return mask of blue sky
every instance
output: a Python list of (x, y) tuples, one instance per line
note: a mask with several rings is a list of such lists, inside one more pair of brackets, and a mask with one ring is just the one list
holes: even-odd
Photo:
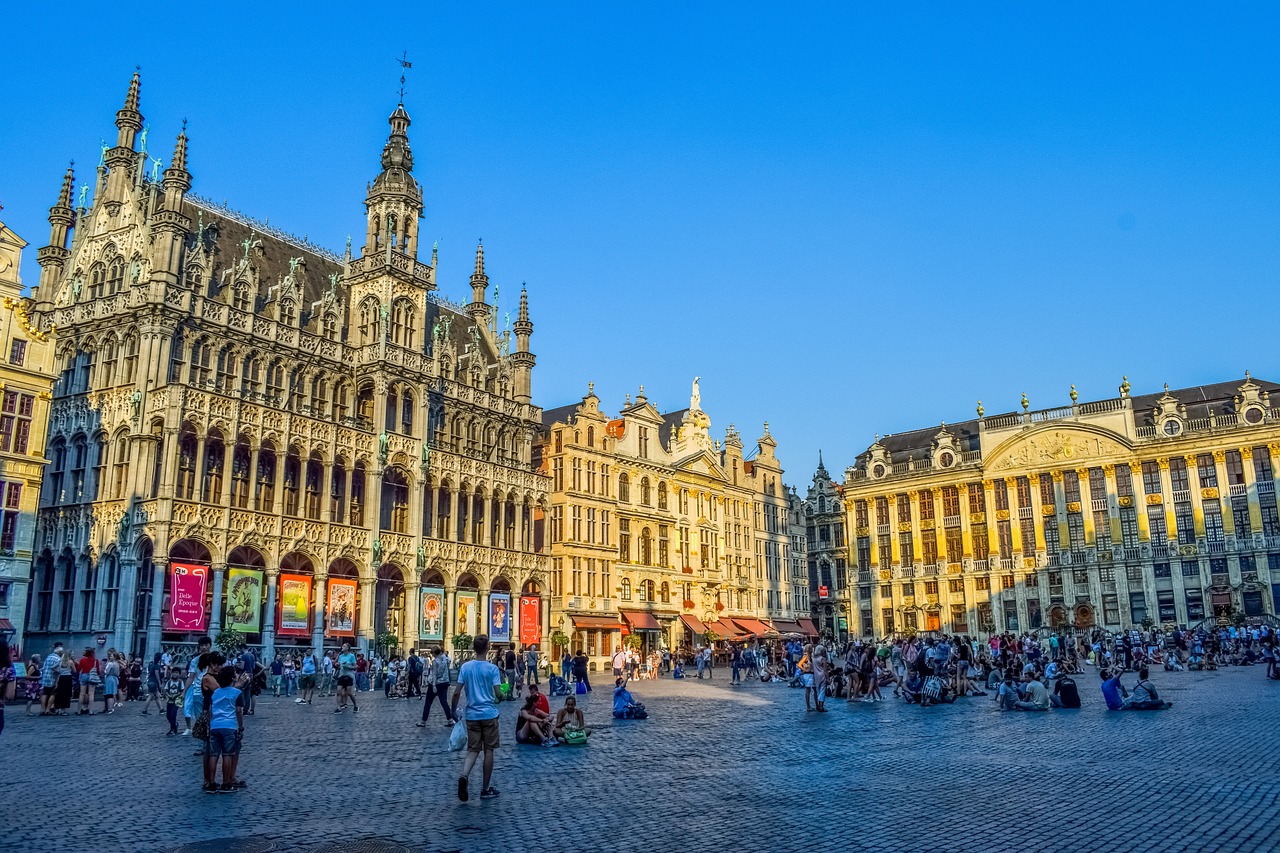
[(35, 248), (47, 240), (46, 215), (67, 160), (92, 168), (135, 64), (143, 66), (142, 104), (154, 148), (166, 161), (182, 118), (188, 117), (195, 191), (339, 251), (347, 234), (360, 234), (365, 183), (373, 178), (399, 81), (395, 58), (408, 49), (410, 133), (427, 202), (423, 239), (440, 239), (442, 291), (463, 298), (478, 236), (507, 308), (527, 281), (535, 327), (535, 401), (548, 408), (578, 399), (590, 380), (612, 412), (641, 384), (660, 408), (684, 407), (694, 374), (716, 431), (733, 422), (749, 440), (769, 421), (791, 483), (806, 484), (820, 448), (837, 471), (880, 434), (969, 418), (979, 397), (990, 414), (1015, 409), (1024, 390), (1037, 408), (1065, 404), (1073, 381), (1084, 400), (1109, 396), (1127, 373), (1137, 393), (1253, 374), (1278, 379), (1275, 334), (1280, 296), (1280, 54), (1274, 42), (1280, 11), (1268, 4), (1072, 4), (1052, 9), (1037, 5), (880, 4), (343, 4), (221, 6), (118, 15), (97, 4), (23, 4), (8, 13), (15, 32), (0, 60), (8, 96), (0, 133), (0, 217), (29, 241), (23, 280), (36, 282)]

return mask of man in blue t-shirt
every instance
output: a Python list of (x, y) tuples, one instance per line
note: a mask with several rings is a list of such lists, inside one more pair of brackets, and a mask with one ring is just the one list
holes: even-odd
[(1104, 668), (1100, 673), (1100, 678), (1102, 679), (1101, 690), (1109, 710), (1121, 710), (1124, 706), (1123, 699), (1128, 693), (1120, 682), (1122, 671), (1118, 667), (1113, 674)]
[(615, 680), (615, 686), (613, 702), (613, 716), (617, 719), (628, 719), (635, 718), (637, 709), (643, 707), (636, 703), (632, 694), (626, 689), (627, 679), (624, 677), (620, 677)]
[(498, 703), (501, 697), (501, 671), (486, 659), (489, 649), (489, 637), (480, 633), (473, 640), (474, 659), (463, 664), (459, 669), (458, 682), (451, 699), (451, 715), (457, 720), (459, 701), (465, 690), (467, 699), (464, 711), (467, 733), (467, 753), (462, 772), (458, 780), (458, 796), (461, 801), (468, 801), (469, 775), (483, 750), (483, 786), (480, 796), (487, 799), (498, 796), (498, 791), (491, 784), (495, 753), (499, 746)]

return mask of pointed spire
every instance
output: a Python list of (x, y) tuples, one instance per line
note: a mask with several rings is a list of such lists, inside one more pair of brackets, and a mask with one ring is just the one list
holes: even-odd
[(74, 161), (71, 161), (69, 166), (64, 176), (56, 207), (71, 210), (72, 195), (74, 188)]
[(187, 165), (187, 150), (188, 138), (186, 132), (187, 121), (184, 117), (182, 124), (182, 128), (176, 140), (174, 152), (170, 166), (171, 169), (186, 171)]
[(431, 266), (434, 268), (438, 266), (438, 240), (433, 242), (431, 261)]
[(819, 463), (817, 469), (818, 473), (825, 476), (827, 473), (824, 463), (821, 449), (819, 449)]
[(529, 323), (527, 291), (523, 285), (522, 286), (519, 308), (518, 321), (522, 323)]
[(135, 71), (131, 79), (128, 89), (124, 105), (125, 110), (139, 111), (140, 102), (139, 98), (140, 90), (140, 66), (136, 66)]
[(481, 238), (477, 246), (475, 262), (475, 269), (474, 274), (477, 278), (485, 276), (483, 243)]

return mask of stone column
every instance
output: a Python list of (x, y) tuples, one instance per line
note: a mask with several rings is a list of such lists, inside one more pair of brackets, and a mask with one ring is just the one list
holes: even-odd
[(444, 610), (442, 626), (443, 630), (443, 647), (448, 654), (453, 655), (453, 647), (452, 643), (455, 632), (456, 606), (456, 586), (446, 581), (444, 588)]
[(404, 629), (404, 649), (418, 649), (420, 641), (421, 611), (421, 584), (419, 580), (412, 580), (405, 583), (405, 611), (403, 623)]
[(265, 572), (266, 594), (266, 611), (264, 615), (262, 635), (263, 651), (263, 657), (268, 663), (274, 659), (276, 626), (277, 592), (279, 572), (279, 567), (268, 567)]
[[(137, 574), (138, 568), (136, 560), (132, 555), (124, 556), (123, 552), (119, 559), (120, 584), (117, 605), (117, 616), (114, 626), (109, 627), (114, 631), (117, 646), (131, 654), (136, 652), (135, 604), (139, 587)], [(132, 545), (124, 550), (132, 551)]]
[(358, 610), (357, 641), (361, 649), (367, 656), (371, 649), (374, 638), (374, 615), (376, 591), (376, 578), (361, 578), (359, 582), (361, 598)]
[(212, 598), (209, 628), (209, 635), (215, 637), (222, 627), (222, 608), (225, 576), (227, 566), (225, 562), (212, 563), (211, 569), (212, 577)]
[(153, 590), (148, 621), (145, 659), (149, 660), (153, 658), (155, 653), (161, 650), (163, 590), (165, 574), (168, 570), (168, 554), (154, 553), (153, 558)]
[(479, 609), (478, 618), (479, 633), (483, 633), (487, 635), (489, 632), (489, 603), (491, 588), (486, 586), (479, 589), (478, 602)]
[(311, 641), (313, 650), (318, 654), (323, 650), (325, 630), (325, 611), (328, 575), (323, 573), (317, 573), (313, 578), (312, 601), (312, 636)]

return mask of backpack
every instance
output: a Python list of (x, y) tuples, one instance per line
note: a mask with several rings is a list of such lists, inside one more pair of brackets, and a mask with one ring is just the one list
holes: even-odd
[(410, 674), (414, 674), (417, 675), (422, 673), (422, 660), (415, 656), (408, 659), (408, 670)]

